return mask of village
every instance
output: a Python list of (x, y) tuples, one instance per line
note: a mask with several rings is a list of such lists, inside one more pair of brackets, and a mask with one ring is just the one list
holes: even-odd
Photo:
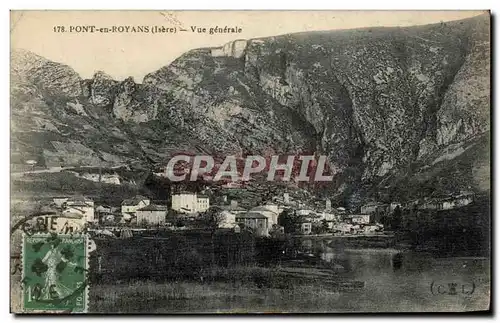
[(324, 199), (320, 202), (308, 203), (295, 199), (286, 192), (254, 207), (246, 208), (241, 206), (241, 201), (234, 199), (228, 199), (227, 195), (210, 197), (202, 193), (180, 191), (171, 194), (170, 201), (157, 201), (141, 195), (134, 196), (122, 201), (120, 206), (112, 206), (104, 204), (97, 204), (90, 198), (82, 196), (74, 196), (54, 197), (49, 205), (43, 207), (45, 218), (39, 217), (35, 225), (35, 231), (50, 231), (62, 233), (81, 232), (84, 228), (103, 236), (127, 238), (133, 236), (135, 232), (149, 230), (177, 231), (199, 229), (230, 231), (239, 233), (243, 230), (248, 231), (257, 237), (274, 237), (287, 234), (299, 236), (347, 236), (386, 235), (397, 228), (394, 223), (400, 223), (402, 211), (417, 210), (425, 210), (436, 211), (453, 209), (468, 205), (474, 201), (474, 195), (466, 192), (442, 198), (424, 199), (403, 203), (395, 202), (387, 203), (373, 202), (367, 203), (352, 211), (341, 206), (333, 207), (330, 199)]

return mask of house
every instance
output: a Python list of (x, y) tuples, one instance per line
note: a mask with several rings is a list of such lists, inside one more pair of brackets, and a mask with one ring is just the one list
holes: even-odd
[(113, 212), (113, 208), (111, 206), (105, 205), (100, 205), (96, 207), (95, 210), (96, 213), (111, 213)]
[(221, 207), (222, 209), (230, 212), (235, 214), (246, 213), (248, 210), (240, 206), (238, 206), (238, 202), (235, 200), (231, 200), (230, 205), (226, 205)]
[(330, 211), (332, 208), (331, 201), (330, 199), (326, 199), (325, 204), (325, 209), (326, 211)]
[(311, 234), (312, 230), (312, 223), (310, 222), (304, 222), (300, 224), (300, 233), (306, 235), (307, 235)]
[(150, 204), (150, 199), (141, 195), (138, 195), (134, 197), (123, 201), (122, 200), (121, 207), (121, 212), (126, 219), (130, 219), (131, 217), (136, 215), (136, 211)]
[(198, 195), (197, 198), (197, 212), (203, 212), (209, 209), (210, 204), (209, 201), (209, 197), (205, 195)]
[(344, 223), (338, 223), (333, 226), (332, 229), (334, 233), (346, 234), (350, 234), (353, 230), (353, 226), (352, 224)]
[(344, 214), (346, 213), (346, 209), (343, 207), (337, 207), (336, 210), (339, 214)]
[(122, 218), (122, 216), (123, 215), (109, 212), (101, 212), (99, 214), (98, 213), (99, 223), (104, 224), (115, 224), (120, 222)]
[(251, 228), (254, 233), (258, 236), (267, 236), (269, 231), (269, 225), (268, 218), (260, 212), (254, 212), (250, 211), (245, 213), (239, 214), (235, 217), (237, 223), (241, 224), (248, 228)]
[(332, 220), (326, 220), (328, 227), (329, 230), (332, 230), (335, 226), (336, 225), (341, 222), (340, 219), (336, 218), (338, 219)]
[(179, 192), (181, 193), (172, 194), (172, 209), (179, 212), (186, 213), (199, 213), (204, 212), (209, 209), (210, 206), (209, 197), (204, 195), (197, 195), (196, 193), (186, 192)]
[(314, 213), (314, 211), (312, 209), (308, 208), (300, 208), (296, 210), (295, 213), (300, 216), (308, 216), (312, 213)]
[(222, 210), (220, 213), (221, 220), (218, 225), (219, 228), (234, 228), (237, 222), (236, 221), (236, 214), (228, 210)]
[(401, 209), (402, 205), (402, 204), (398, 202), (391, 202), (389, 208), (389, 212), (392, 212), (390, 213), (394, 212), (395, 209), (399, 206)]
[(474, 194), (470, 193), (463, 193), (455, 197), (455, 205), (458, 207), (465, 206), (471, 204), (474, 200)]
[(139, 225), (145, 224), (152, 225), (164, 225), (166, 221), (166, 217), (168, 209), (167, 206), (152, 204), (148, 205), (136, 211), (137, 223)]
[[(451, 196), (453, 197), (449, 198), (447, 202), (448, 202), (449, 208), (456, 208), (464, 206), (471, 204), (474, 200), (474, 196), (473, 193), (460, 193), (462, 194)], [(444, 203), (443, 205), (443, 209), (446, 209)]]
[(94, 201), (88, 198), (84, 197), (71, 197), (66, 200), (62, 205), (63, 213), (67, 214), (69, 213), (82, 215), (83, 219), (87, 222), (95, 222), (94, 207)]
[(418, 206), (419, 209), (432, 210), (436, 210), (441, 208), (440, 203), (437, 199), (429, 199), (425, 200), (419, 205)]
[(67, 205), (78, 205), (85, 204), (94, 207), (94, 202), (92, 199), (82, 196), (75, 196), (67, 199), (66, 202)]
[(363, 227), (364, 233), (368, 233), (369, 234), (377, 232), (382, 232), (384, 227), (380, 224), (375, 224), (377, 225), (366, 225)]
[(58, 207), (62, 207), (62, 205), (70, 198), (68, 197), (54, 197), (53, 199), (53, 203)]
[(452, 196), (441, 200), (437, 202), (437, 204), (436, 208), (439, 210), (447, 210), (460, 207), (465, 206), (473, 202), (473, 195), (470, 195), (462, 194), (460, 195)]
[(227, 182), (222, 185), (222, 188), (240, 188), (242, 185), (242, 183), (240, 182)]
[(365, 225), (370, 223), (370, 214), (357, 214), (355, 215), (348, 215), (347, 219), (348, 218), (352, 224), (361, 224)]
[(370, 214), (376, 212), (376, 211), (380, 204), (376, 202), (371, 202), (366, 204), (362, 206), (361, 207), (361, 213), (364, 214)]
[(333, 212), (325, 210), (326, 211), (321, 212), (317, 212), (318, 220), (323, 221), (321, 220), (325, 220), (328, 222), (340, 221), (339, 216)]
[(245, 208), (238, 206), (238, 202), (235, 200), (231, 200), (230, 205), (226, 205), (221, 207), (221, 212), (222, 220), (220, 224), (219, 225), (220, 228), (234, 228), (236, 223), (236, 216), (240, 214), (246, 213), (247, 211)]
[(272, 204), (268, 204), (263, 206), (258, 206), (251, 209), (250, 212), (257, 212), (267, 217), (268, 219), (268, 223), (269, 227), (273, 227), (271, 225), (278, 224), (278, 220), (279, 210), (277, 205)]

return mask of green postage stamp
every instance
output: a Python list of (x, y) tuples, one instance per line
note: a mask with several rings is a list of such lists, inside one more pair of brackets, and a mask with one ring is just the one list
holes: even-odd
[(87, 272), (88, 267), (87, 240), (87, 235), (36, 234), (31, 236), (23, 235), (23, 304), (25, 312), (65, 312), (78, 313), (86, 312), (88, 303)]

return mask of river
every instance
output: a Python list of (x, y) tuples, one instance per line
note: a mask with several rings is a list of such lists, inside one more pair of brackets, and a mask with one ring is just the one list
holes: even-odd
[(363, 248), (345, 248), (342, 243), (323, 240), (303, 240), (302, 244), (305, 251), (316, 252), (320, 251), (320, 255), (323, 260), (340, 264), (344, 267), (348, 278), (366, 283), (364, 289), (355, 293), (339, 293), (335, 310), (342, 311), (451, 311), (459, 311), (484, 310), (489, 307), (490, 287), (490, 264), (489, 259), (481, 257), (468, 257), (438, 258), (428, 253), (399, 250), (394, 248), (375, 249)]
[[(298, 242), (298, 249), (303, 254), (314, 254), (315, 263), (303, 266), (287, 263), (267, 269), (283, 273), (294, 271), (317, 278), (297, 284), (293, 283), (289, 288), (262, 287), (234, 282), (220, 282), (172, 281), (158, 282), (146, 280), (129, 283), (93, 284), (91, 290), (91, 310), (97, 312), (107, 312), (111, 311), (131, 313), (137, 312), (160, 313), (205, 313), (222, 312), (244, 313), (249, 312), (284, 313), (395, 312), (448, 312), (488, 310), (490, 297), (490, 262), (488, 258), (474, 257), (454, 257), (440, 258), (428, 253), (411, 251), (395, 248), (378, 248), (354, 247), (353, 243), (345, 244), (344, 239), (327, 239), (301, 238)], [(333, 288), (329, 281), (362, 283), (349, 285), (357, 288)], [(259, 268), (247, 268), (245, 272)]]

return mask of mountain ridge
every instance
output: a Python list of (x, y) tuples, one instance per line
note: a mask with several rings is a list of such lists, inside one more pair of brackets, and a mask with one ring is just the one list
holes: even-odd
[[(331, 190), (340, 193), (358, 188), (366, 183), (381, 182), (398, 174), (413, 174), (433, 156), (453, 145), (464, 146), (489, 134), (489, 15), (483, 15), (459, 21), (413, 27), (372, 28), (292, 34), (247, 40), (237, 40), (219, 47), (195, 49), (182, 55), (170, 64), (146, 75), (140, 84), (130, 78), (120, 82), (98, 71), (91, 80), (76, 79), (67, 66), (36, 58), (31, 69), (13, 67), (13, 107), (21, 106), (23, 113), (32, 113), (35, 117), (27, 123), (25, 116), (14, 113), (14, 119), (23, 120), (18, 125), (59, 140), (43, 140), (43, 148), (30, 147), (29, 139), (13, 138), (21, 160), (24, 155), (40, 155), (51, 164), (62, 158), (65, 163), (109, 164), (133, 161), (142, 167), (152, 167), (166, 163), (168, 157), (178, 151), (203, 151), (215, 154), (256, 154), (321, 152), (328, 155), (332, 168), (337, 175)], [(74, 126), (69, 135), (89, 136), (97, 139), (81, 138), (70, 144), (59, 128), (65, 128), (64, 123)], [(95, 158), (69, 158), (80, 154), (78, 143), (87, 148), (84, 155), (95, 154)], [(24, 132), (15, 130), (13, 137)]]

